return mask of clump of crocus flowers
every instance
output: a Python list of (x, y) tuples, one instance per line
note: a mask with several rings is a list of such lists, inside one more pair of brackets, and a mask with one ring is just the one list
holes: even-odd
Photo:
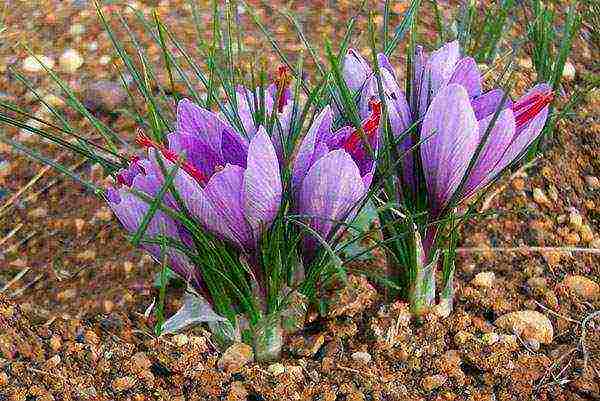
[[(518, 160), (541, 133), (548, 115), (548, 108), (554, 96), (548, 84), (538, 84), (521, 98), (513, 102), (501, 89), (483, 91), (481, 75), (474, 59), (460, 56), (458, 41), (448, 43), (428, 55), (418, 45), (413, 53), (409, 94), (401, 90), (396, 79), (396, 72), (384, 54), (377, 55), (378, 76), (358, 52), (350, 50), (344, 61), (345, 81), (350, 89), (360, 92), (359, 109), (363, 114), (365, 101), (378, 94), (386, 105), (389, 118), (384, 139), (401, 161), (394, 159), (386, 165), (390, 185), (384, 186), (385, 198), (400, 205), (400, 211), (382, 210), (380, 216), (384, 241), (389, 243), (387, 255), (391, 278), (397, 283), (417, 314), (434, 305), (436, 298), (436, 270), (441, 252), (445, 251), (446, 259), (443, 263), (442, 291), (439, 298), (441, 310), (448, 314), (452, 304), (453, 253), (448, 251), (449, 243), (460, 217), (456, 211), (466, 200), (484, 191), (487, 185)], [(379, 85), (383, 88), (383, 93), (379, 94)]]
[[(292, 288), (307, 288), (318, 283), (317, 272), (333, 262), (323, 250), (325, 243), (334, 244), (344, 231), (343, 224), (354, 216), (361, 201), (367, 193), (374, 174), (381, 106), (378, 100), (371, 99), (370, 112), (360, 128), (344, 127), (332, 130), (333, 114), (329, 106), (322, 109), (304, 134), (290, 157), (286, 158), (282, 150), (291, 124), (291, 101), (286, 74), (280, 70), (278, 83), (265, 91), (265, 98), (257, 101), (256, 94), (245, 88), (238, 88), (237, 110), (245, 132), (240, 132), (218, 114), (184, 99), (178, 102), (176, 130), (159, 140), (139, 132), (136, 142), (147, 154), (131, 158), (128, 168), (117, 173), (115, 186), (107, 191), (107, 200), (124, 227), (133, 235), (141, 233), (140, 245), (158, 261), (165, 263), (187, 283), (198, 298), (210, 306), (206, 319), (215, 324), (215, 316), (227, 317), (233, 331), (252, 338), (257, 359), (276, 359), (281, 349), (281, 315), (285, 313)], [(275, 126), (269, 134), (264, 126), (255, 126), (255, 115), (261, 103), (268, 114), (277, 113), (286, 123)]]

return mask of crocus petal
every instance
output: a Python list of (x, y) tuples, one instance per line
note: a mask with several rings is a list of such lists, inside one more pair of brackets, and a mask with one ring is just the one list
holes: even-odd
[(274, 129), (274, 133), (272, 137), (274, 147), (280, 163), (283, 163), (284, 149), (284, 143), (287, 143), (287, 139), (290, 134), (290, 127), (292, 122), (293, 112), (293, 103), (289, 103), (284, 106), (283, 112), (277, 115), (278, 122), (276, 121)]
[(402, 165), (403, 183), (413, 189), (415, 185), (414, 170), (414, 142), (412, 136), (405, 131), (412, 125), (411, 117), (411, 113), (405, 97), (401, 91), (396, 101), (390, 98), (387, 99), (388, 117), (391, 131), (397, 141), (402, 136), (398, 144), (398, 154), (402, 159)]
[(534, 119), (532, 119), (527, 126), (518, 132), (516, 134), (494, 171), (494, 174), (498, 174), (505, 168), (515, 161), (535, 140), (540, 134), (545, 124), (548, 114), (548, 108), (544, 108)]
[(185, 98), (178, 103), (177, 118), (177, 130), (198, 136), (198, 138), (210, 147), (220, 158), (224, 163), (232, 163), (244, 167), (247, 154), (248, 141), (240, 136), (227, 122), (223, 121), (219, 115), (198, 106)]
[[(481, 120), (491, 115), (493, 115), (500, 106), (504, 97), (504, 91), (500, 89), (494, 89), (483, 94), (473, 99), (471, 103), (477, 120)], [(511, 100), (507, 97), (504, 104), (503, 103), (502, 108), (510, 108), (512, 104)]]
[(358, 168), (348, 153), (340, 149), (331, 152), (318, 160), (310, 169), (303, 182), (299, 198), (299, 213), (311, 217), (309, 225), (325, 239), (330, 236), (332, 227), (341, 221), (345, 220), (366, 191)]
[(360, 118), (363, 119), (368, 118), (370, 113), (369, 104), (370, 99), (374, 98), (379, 98), (379, 92), (377, 79), (373, 74), (365, 82), (362, 88), (359, 99), (358, 110)]
[(378, 66), (379, 64), (380, 69), (384, 69), (388, 71), (393, 78), (395, 79), (395, 73), (394, 69), (386, 55), (380, 52), (377, 56)]
[(256, 133), (256, 129), (253, 118), (253, 109), (252, 105), (254, 100), (254, 97), (251, 91), (246, 88), (242, 86), (238, 86), (236, 90), (237, 111), (247, 136), (251, 138)]
[(312, 164), (317, 142), (320, 140), (325, 141), (331, 137), (332, 112), (330, 107), (326, 106), (315, 119), (306, 135), (301, 143), (293, 163), (292, 174), (292, 188), (295, 190), (299, 188), (304, 178)]
[(427, 63), (420, 81), (418, 82), (420, 86), (419, 101), (419, 116), (424, 115), (430, 103), (440, 89), (449, 82), (459, 57), (459, 45), (457, 40), (446, 44), (438, 50), (432, 52), (429, 56)]
[[(536, 127), (543, 126), (547, 117), (548, 113), (548, 107), (546, 107), (538, 113), (530, 122), (522, 127), (517, 127), (517, 135), (518, 135), (532, 124)], [(541, 83), (536, 85), (514, 103), (514, 107), (519, 103), (525, 101), (533, 95), (539, 93), (544, 93), (550, 91), (551, 87), (546, 83)], [(534, 137), (538, 135), (537, 128), (527, 133), (529, 137)], [(519, 113), (515, 112), (517, 118)]]
[(479, 141), (479, 126), (471, 107), (467, 91), (460, 85), (452, 84), (442, 88), (433, 101), (422, 122), (421, 139), (424, 143), (420, 146), (423, 166), (427, 186), (434, 212), (439, 212), (450, 199), (460, 184)]
[(185, 159), (191, 163), (196, 168), (202, 172), (206, 177), (210, 177), (214, 172), (216, 167), (225, 163), (219, 153), (207, 144), (196, 135), (181, 131), (171, 133), (167, 136), (169, 149), (181, 155), (185, 155)]
[(218, 116), (210, 111), (200, 107), (187, 99), (183, 99), (178, 103), (177, 112), (177, 130), (197, 135), (202, 141), (216, 151), (220, 149), (221, 143), (221, 134), (222, 128)]
[[(206, 210), (216, 214), (223, 224), (218, 227), (212, 226), (217, 230), (216, 234), (224, 237), (239, 245), (243, 246), (247, 251), (252, 247), (253, 243), (251, 230), (245, 218), (243, 197), (244, 185), (244, 169), (235, 165), (227, 164), (224, 169), (214, 174), (204, 189), (204, 193), (206, 200), (210, 201), (212, 208)], [(201, 222), (212, 225), (215, 223), (208, 221), (213, 216), (205, 215)]]
[(224, 163), (234, 164), (244, 168), (246, 167), (246, 163), (248, 150), (248, 141), (240, 136), (237, 132), (232, 129), (225, 128), (222, 132), (222, 143), (221, 147)]
[(473, 58), (469, 57), (463, 57), (456, 65), (449, 83), (456, 83), (465, 87), (470, 97), (480, 96), (482, 87), (481, 82), (481, 76), (477, 64)]
[[(489, 183), (495, 176), (495, 169), (510, 143), (514, 135), (515, 129), (515, 122), (514, 115), (510, 109), (504, 109), (499, 115), (488, 135), (487, 140), (483, 147), (475, 164), (469, 175), (464, 188), (464, 197), (469, 197), (482, 187)], [(493, 115), (479, 122), (479, 130), (481, 141), (493, 119)]]
[(249, 145), (247, 168), (244, 174), (244, 211), (248, 224), (252, 227), (254, 240), (258, 241), (261, 232), (272, 223), (279, 210), (282, 192), (282, 186), (279, 169), (279, 164), (275, 150), (271, 141), (265, 130), (261, 127)]
[(349, 89), (355, 91), (360, 90), (368, 77), (373, 73), (369, 65), (361, 55), (355, 49), (350, 49), (344, 59), (343, 70), (343, 77)]

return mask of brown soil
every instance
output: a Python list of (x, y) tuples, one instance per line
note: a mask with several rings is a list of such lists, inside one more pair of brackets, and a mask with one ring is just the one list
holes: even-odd
[[(600, 304), (597, 287), (578, 288), (564, 279), (575, 274), (600, 283), (600, 190), (591, 177), (600, 178), (600, 125), (597, 114), (600, 104), (597, 90), (568, 121), (562, 122), (544, 158), (520, 174), (498, 184), (498, 195), (489, 204), (495, 215), (466, 227), (457, 274), (455, 312), (446, 319), (430, 313), (420, 322), (411, 321), (404, 303), (387, 304), (367, 280), (355, 277), (340, 296), (345, 309), (328, 318), (311, 317), (304, 331), (287, 340), (282, 367), (250, 363), (235, 372), (224, 372), (217, 363), (221, 355), (201, 328), (187, 330), (183, 336), (153, 337), (153, 318), (143, 316), (158, 291), (152, 285), (157, 266), (124, 241), (122, 232), (109, 210), (80, 186), (0, 146), (0, 156), (10, 163), (0, 171), (0, 200), (0, 400), (479, 400), (600, 400), (600, 319), (592, 319)], [(27, 54), (17, 43), (30, 43), (34, 51), (57, 59), (66, 47), (77, 48), (86, 61), (76, 73), (62, 76), (84, 95), (91, 82), (118, 80), (111, 66), (100, 64), (101, 56), (111, 54), (109, 41), (101, 31), (91, 4), (85, 1), (9, 2), (0, 51), (0, 96), (35, 111), (41, 107), (6, 70), (8, 66), (19, 67)], [(313, 1), (304, 6), (294, 5), (313, 40), (341, 35), (352, 8), (347, 1)], [(539, 344), (494, 325), (498, 317), (517, 310), (536, 310), (549, 318), (555, 331), (550, 344)], [(583, 84), (582, 77), (598, 68), (598, 50), (579, 37), (570, 60), (578, 73), (565, 87), (567, 95)], [(115, 98), (110, 96), (97, 107), (96, 114), (120, 132), (133, 132), (133, 123), (115, 107), (107, 108)], [(298, 50), (298, 42), (284, 20), (260, 8), (268, 26), (291, 52)], [(189, 13), (181, 0), (157, 1), (162, 19), (171, 25)], [(28, 74), (42, 94), (59, 93), (44, 74)], [(173, 313), (181, 305), (181, 288), (168, 287), (167, 314)], [(524, 64), (517, 76), (519, 94), (533, 82), (533, 71)], [(495, 277), (488, 288), (473, 278), (480, 272), (495, 272)], [(98, 172), (83, 165), (76, 171), (100, 183)], [(185, 23), (176, 30), (192, 44), (193, 28)], [(44, 145), (46, 153), (75, 165), (76, 161)], [(258, 32), (243, 39), (251, 47), (264, 41)], [(75, 116), (64, 111), (83, 130), (88, 128)], [(82, 34), (73, 34), (76, 23), (86, 28)], [(157, 57), (159, 48), (150, 46), (149, 54)], [(424, 30), (431, 25), (426, 8)], [(367, 23), (362, 19), (357, 29), (364, 32)], [(27, 187), (38, 172), (42, 175)], [(423, 38), (434, 37), (429, 30)]]

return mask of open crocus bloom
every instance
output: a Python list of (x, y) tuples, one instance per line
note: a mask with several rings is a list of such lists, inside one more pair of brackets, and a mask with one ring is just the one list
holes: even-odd
[[(124, 227), (130, 233), (136, 233), (150, 207), (146, 202), (129, 190), (134, 189), (151, 197), (155, 197), (158, 193), (162, 184), (162, 174), (149, 159), (134, 158), (128, 169), (122, 170), (117, 177), (121, 186), (114, 188), (109, 188), (106, 193), (107, 200), (109, 205)], [(171, 246), (165, 247), (165, 253), (161, 255), (161, 246), (157, 244), (142, 243), (142, 248), (148, 252), (158, 261), (162, 263), (164, 257), (171, 268), (198, 291), (204, 294), (204, 288), (200, 277), (193, 264), (185, 254)], [(157, 210), (150, 221), (145, 232), (146, 237), (155, 238), (161, 236), (186, 244), (190, 243), (189, 234), (185, 229), (161, 210)], [(174, 200), (169, 196), (164, 196), (165, 204), (174, 205)]]
[[(360, 200), (366, 193), (371, 183), (375, 167), (374, 156), (379, 144), (378, 131), (381, 113), (381, 103), (373, 101), (371, 105), (371, 115), (362, 122), (362, 135), (352, 127), (344, 127), (332, 133), (333, 113), (329, 105), (317, 116), (300, 145), (292, 166), (292, 186), (295, 196), (299, 213), (310, 218), (310, 225), (324, 240), (331, 236), (334, 226), (350, 217)], [(368, 139), (369, 147), (364, 143), (363, 138)]]
[[(497, 89), (482, 93), (480, 73), (474, 60), (469, 57), (460, 58), (458, 42), (451, 42), (428, 55), (418, 46), (414, 59), (414, 69), (410, 102), (399, 88), (394, 71), (384, 54), (378, 55), (378, 61), (391, 130), (396, 137), (406, 135), (399, 142), (399, 153), (408, 152), (415, 144), (414, 139), (405, 131), (416, 122), (420, 140), (420, 155), (433, 216), (439, 214), (460, 187), (459, 201), (475, 193), (495, 178), (503, 169), (516, 160), (540, 134), (548, 114), (548, 107), (553, 98), (552, 92), (547, 84), (539, 84), (514, 103), (509, 100), (502, 103), (505, 97), (502, 90)], [(377, 93), (377, 81), (371, 70), (358, 53), (352, 51), (346, 56), (344, 72), (362, 70), (357, 76), (366, 78), (361, 88), (361, 103)], [(402, 183), (413, 190), (415, 182), (414, 156), (409, 152), (404, 160)], [(469, 165), (479, 146), (481, 149), (473, 168), (468, 172)], [(497, 110), (498, 116), (486, 137), (485, 133)], [(346, 77), (346, 81), (354, 86), (356, 78)]]
[[(174, 184), (186, 208), (202, 227), (218, 237), (229, 241), (248, 254), (255, 251), (262, 232), (271, 225), (279, 210), (282, 188), (278, 161), (272, 142), (264, 129), (260, 128), (249, 142), (216, 114), (200, 107), (187, 100), (181, 100), (178, 106), (177, 130), (168, 135), (168, 147), (157, 143), (142, 135), (138, 136), (138, 144), (151, 150), (154, 155), (161, 153), (167, 171), (176, 163), (181, 162), (181, 167), (174, 178)], [(137, 173), (159, 188), (164, 181), (154, 156), (149, 162), (157, 174), (148, 175), (146, 168)], [(126, 178), (131, 175), (132, 167), (120, 175)], [(177, 208), (174, 202), (168, 201), (168, 205)], [(118, 215), (124, 211), (113, 208)]]

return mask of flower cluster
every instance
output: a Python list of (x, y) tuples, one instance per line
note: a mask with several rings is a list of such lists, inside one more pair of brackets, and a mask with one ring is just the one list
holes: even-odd
[[(397, 178), (400, 188), (397, 193), (387, 195), (403, 204), (407, 209), (428, 217), (421, 224), (411, 248), (421, 248), (420, 269), (432, 262), (429, 281), (434, 280), (436, 254), (435, 241), (444, 220), (458, 204), (479, 192), (519, 158), (541, 133), (547, 118), (549, 105), (553, 99), (553, 92), (546, 83), (539, 84), (513, 103), (500, 88), (483, 92), (481, 75), (473, 58), (460, 56), (459, 45), (456, 40), (427, 55), (419, 45), (412, 56), (412, 67), (408, 94), (401, 90), (393, 67), (384, 53), (377, 56), (378, 77), (358, 51), (350, 50), (344, 60), (344, 77), (349, 88), (360, 93), (358, 105), (360, 113), (364, 115), (366, 102), (374, 96), (379, 96), (379, 84), (384, 89), (381, 98), (385, 102), (389, 119), (389, 130), (396, 143), (398, 154), (402, 155), (400, 172)], [(426, 209), (415, 210), (415, 200), (420, 194), (420, 188), (425, 188)], [(420, 243), (420, 236), (424, 236), (424, 242)], [(420, 179), (424, 185), (419, 186)]]
[[(279, 79), (264, 92), (264, 99), (257, 100), (257, 91), (238, 86), (236, 110), (243, 131), (237, 130), (220, 115), (184, 99), (178, 102), (176, 128), (162, 143), (138, 132), (137, 144), (146, 151), (146, 157), (132, 157), (128, 167), (116, 175), (117, 185), (106, 192), (109, 204), (125, 228), (132, 234), (139, 230), (150, 210), (148, 201), (140, 193), (154, 200), (163, 189), (162, 205), (150, 217), (141, 246), (157, 260), (163, 260), (207, 301), (215, 305), (215, 295), (204, 276), (202, 262), (193, 252), (199, 245), (198, 232), (210, 234), (217, 242), (215, 246), (225, 247), (251, 268), (251, 286), (256, 286), (261, 294), (280, 293), (283, 288), (270, 289), (269, 266), (264, 265), (265, 249), (278, 244), (264, 244), (263, 235), (268, 232), (269, 241), (275, 242), (270, 232), (275, 220), (298, 216), (311, 229), (303, 233), (297, 249), (303, 265), (310, 265), (324, 242), (335, 242), (343, 223), (354, 216), (361, 200), (367, 193), (375, 171), (375, 158), (379, 144), (378, 131), (381, 115), (381, 104), (375, 100), (370, 100), (370, 112), (358, 129), (348, 126), (333, 130), (333, 114), (329, 106), (319, 112), (289, 159), (284, 156), (283, 147), (289, 136), (293, 102), (286, 74), (280, 70)], [(270, 135), (264, 126), (255, 124), (261, 104), (267, 116), (276, 113), (279, 122)], [(242, 304), (234, 304), (235, 313), (244, 313)], [(174, 215), (186, 215), (186, 221), (178, 220)], [(277, 238), (283, 243), (293, 242), (286, 238)], [(169, 178), (171, 190), (164, 191)]]

